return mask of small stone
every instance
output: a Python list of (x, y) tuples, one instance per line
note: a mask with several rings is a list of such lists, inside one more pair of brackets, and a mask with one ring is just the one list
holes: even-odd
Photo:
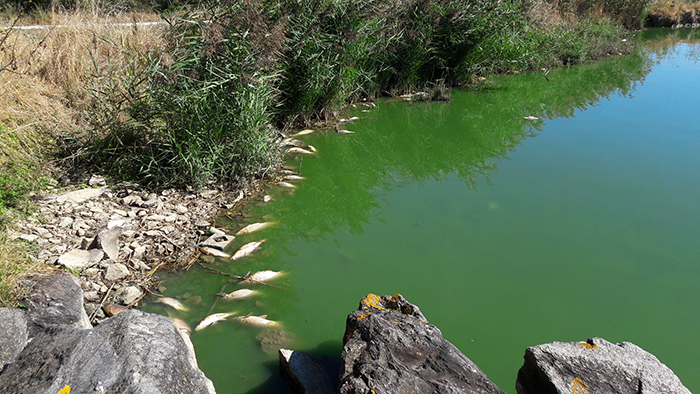
[(105, 275), (105, 280), (110, 281), (116, 281), (123, 278), (128, 277), (130, 273), (127, 267), (122, 264), (115, 263), (109, 265), (106, 270)]
[(58, 245), (64, 242), (63, 241), (61, 238), (57, 237), (53, 237), (53, 238), (48, 239), (49, 243), (56, 244), (54, 245)]
[(112, 220), (109, 222), (108, 223), (107, 227), (108, 229), (112, 229), (117, 227), (122, 228), (125, 226), (126, 222), (122, 219), (117, 219), (119, 220)]
[(122, 199), (122, 203), (125, 205), (130, 206), (135, 206), (139, 207), (143, 205), (143, 201), (140, 196), (139, 196), (135, 194), (130, 194)]
[(137, 212), (137, 216), (142, 217), (147, 216), (148, 214), (148, 212), (144, 210), (140, 210)]
[(210, 223), (206, 221), (200, 220), (194, 223), (195, 226), (201, 228), (206, 228), (210, 227)]
[(133, 230), (126, 230), (122, 232), (122, 235), (127, 238), (132, 238), (137, 233)]
[(49, 238), (53, 237), (53, 234), (48, 230), (42, 227), (36, 227), (35, 230), (40, 237), (48, 239)]
[(106, 181), (104, 177), (99, 175), (92, 175), (88, 182), (89, 186), (106, 186)]
[(149, 208), (154, 207), (159, 204), (157, 203), (160, 202), (156, 199), (149, 199), (141, 204), (141, 207), (144, 208)]
[(188, 212), (188, 208), (181, 204), (175, 206), (175, 211), (179, 214), (183, 214)]
[(147, 246), (143, 245), (142, 245), (134, 248), (134, 251), (133, 258), (137, 259), (141, 259), (143, 257), (147, 250)]
[(126, 305), (131, 304), (137, 300), (141, 297), (143, 293), (138, 287), (132, 286), (129, 286), (120, 288), (115, 292), (114, 297), (114, 301), (121, 304)]
[(130, 211), (126, 213), (129, 218), (135, 218), (137, 216), (137, 212), (135, 211)]
[(90, 250), (74, 249), (62, 255), (58, 260), (59, 264), (66, 266), (68, 268), (80, 271), (81, 270), (88, 268), (98, 263), (104, 255), (103, 251), (96, 249)]
[(165, 217), (164, 216), (164, 221), (167, 222), (171, 223), (176, 221), (177, 219), (177, 215), (173, 213), (174, 214), (169, 215)]
[[(100, 273), (100, 269), (96, 268), (89, 268), (85, 270), (84, 271), (85, 275), (89, 277), (95, 277), (96, 275)], [(104, 292), (103, 290), (102, 292)], [(101, 291), (101, 288), (100, 289)]]
[(162, 236), (162, 234), (160, 231), (156, 230), (150, 230), (145, 232), (145, 235), (152, 237), (155, 237)]
[(61, 254), (66, 252), (67, 248), (67, 245), (65, 244), (59, 244), (50, 249), (52, 250), (51, 251), (57, 254)]
[(166, 234), (166, 235), (171, 233), (175, 231), (176, 230), (175, 227), (171, 226), (164, 226), (161, 230), (162, 232)]
[(41, 251), (40, 251), (37, 257), (40, 260), (44, 261), (48, 258), (53, 254), (52, 252), (46, 249), (45, 249)]
[(38, 235), (30, 234), (20, 234), (18, 238), (23, 240), (27, 242), (32, 242), (38, 239), (39, 237)]
[(58, 225), (61, 228), (70, 228), (72, 225), (74, 221), (75, 220), (71, 217), (63, 217)]
[(96, 302), (100, 301), (100, 297), (97, 291), (88, 291), (83, 293), (85, 300), (92, 302)]
[(263, 198), (263, 202), (267, 203), (268, 202), (272, 200), (272, 197), (269, 195), (265, 195)]

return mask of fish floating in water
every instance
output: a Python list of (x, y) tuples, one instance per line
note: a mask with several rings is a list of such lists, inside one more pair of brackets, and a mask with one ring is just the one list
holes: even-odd
[(353, 134), (356, 132), (352, 131), (343, 129), (338, 129), (340, 128), (336, 129), (336, 132), (340, 134)]
[(228, 301), (233, 301), (245, 299), (253, 296), (259, 294), (259, 292), (255, 290), (247, 289), (240, 289), (227, 294), (223, 293), (218, 293), (218, 295), (222, 296), (222, 299)]
[(307, 155), (311, 155), (314, 154), (314, 151), (301, 148), (297, 147), (293, 147), (286, 150), (286, 153), (295, 153)]
[(315, 130), (309, 129), (305, 129), (307, 130), (303, 130), (297, 133), (292, 135), (291, 137), (293, 137), (310, 134), (315, 132)]
[(275, 224), (274, 222), (264, 222), (260, 223), (256, 223), (250, 224), (246, 226), (237, 232), (235, 235), (238, 235), (249, 234), (262, 229), (268, 226)]
[(278, 183), (279, 186), (287, 188), (295, 188), (296, 186), (288, 182), (285, 182), (283, 181)]
[(279, 327), (282, 325), (278, 322), (267, 319), (267, 315), (255, 316), (247, 315), (249, 316), (242, 316), (235, 319), (241, 324), (255, 327)]
[(534, 116), (525, 116), (524, 119), (529, 120), (539, 120), (539, 118)]
[(266, 241), (264, 238), (264, 240), (251, 242), (244, 245), (237, 251), (235, 253), (231, 258), (232, 260), (236, 260), (246, 256), (252, 253), (260, 247), (260, 245)]
[(217, 257), (222, 257), (226, 258), (231, 256), (230, 255), (224, 252), (214, 248), (210, 247), (205, 247), (203, 246), (199, 248), (199, 249), (201, 253)]
[(305, 177), (293, 174), (291, 174), (283, 177), (284, 179), (291, 180), (304, 180), (305, 178)]
[(208, 316), (204, 319), (195, 327), (195, 332), (203, 329), (218, 322), (219, 321), (224, 320), (233, 315), (237, 313), (233, 312), (231, 313), (216, 313)]
[(246, 279), (250, 282), (264, 282), (275, 278), (284, 274), (284, 271), (278, 271), (280, 272), (269, 270), (264, 270), (262, 271), (258, 271)]
[(188, 324), (184, 321), (178, 318), (171, 318), (171, 319), (176, 327), (182, 332), (188, 336), (190, 335), (191, 331), (191, 329)]
[(187, 311), (190, 309), (184, 305), (179, 301), (173, 298), (167, 297), (160, 297), (155, 300), (155, 302), (162, 303), (169, 306), (181, 311)]

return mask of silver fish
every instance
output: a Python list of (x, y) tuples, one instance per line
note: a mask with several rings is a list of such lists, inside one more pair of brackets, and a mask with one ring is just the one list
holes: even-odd
[(264, 239), (260, 241), (251, 242), (244, 245), (231, 257), (232, 260), (236, 260), (246, 256), (252, 253), (260, 247), (260, 245), (267, 240)]
[(297, 187), (292, 184), (291, 183), (282, 181), (277, 184), (281, 187), (290, 188), (294, 188)]
[(284, 179), (291, 180), (303, 180), (306, 179), (302, 176), (296, 175), (294, 174), (290, 174), (283, 177)]
[(336, 129), (337, 133), (342, 134), (353, 134), (356, 132), (352, 131), (343, 129)]
[(317, 152), (317, 150), (314, 146), (310, 145), (307, 145), (307, 149), (312, 152), (315, 153)]
[(248, 278), (249, 281), (264, 282), (275, 278), (284, 274), (284, 271), (278, 271), (280, 272), (269, 270), (262, 270), (264, 271), (259, 271), (255, 273)]
[(184, 311), (188, 311), (190, 309), (184, 305), (179, 301), (173, 298), (167, 297), (161, 297), (157, 299), (154, 301), (165, 304), (178, 310)]
[(307, 130), (303, 130), (297, 133), (292, 135), (291, 137), (294, 137), (303, 135), (310, 134), (316, 131), (311, 129), (305, 129)]
[(199, 249), (201, 253), (217, 257), (222, 257), (226, 258), (231, 256), (230, 255), (220, 250), (209, 247), (200, 247)]
[(286, 150), (286, 153), (295, 153), (308, 155), (312, 155), (314, 152), (312, 151), (297, 147), (293, 147)]
[(527, 116), (525, 117), (524, 118), (524, 119), (529, 120), (539, 120), (539, 118), (534, 116)]
[(214, 324), (219, 321), (224, 320), (236, 313), (216, 313), (208, 316), (204, 319), (195, 327), (195, 331), (201, 330), (209, 326)]
[(264, 222), (260, 223), (256, 223), (250, 224), (246, 226), (237, 232), (235, 235), (239, 235), (248, 234), (259, 230), (271, 225), (276, 224), (273, 222)]
[(240, 289), (224, 295), (220, 294), (218, 295), (222, 295), (222, 300), (232, 301), (244, 299), (251, 297), (255, 295), (259, 294), (259, 292), (255, 290), (247, 289)]
[(237, 321), (242, 324), (251, 326), (256, 327), (278, 327), (282, 325), (278, 322), (267, 319), (267, 315), (258, 316), (254, 316), (248, 315), (249, 316), (244, 316), (236, 318)]
[(188, 324), (184, 321), (178, 318), (171, 318), (174, 324), (177, 328), (188, 336), (190, 335), (191, 331), (191, 329)]

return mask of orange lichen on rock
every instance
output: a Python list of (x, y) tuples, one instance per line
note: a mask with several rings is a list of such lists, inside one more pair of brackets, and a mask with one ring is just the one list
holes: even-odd
[(572, 381), (572, 385), (571, 389), (573, 394), (586, 394), (589, 392), (589, 388), (581, 379), (577, 377)]
[(380, 297), (372, 293), (369, 293), (366, 297), (361, 300), (361, 309), (366, 309), (373, 308), (382, 310), (386, 310), (386, 308), (382, 307), (381, 304), (382, 301)]
[(588, 340), (588, 341), (579, 343), (581, 346), (587, 349), (597, 349), (598, 347), (592, 340)]
[(371, 312), (365, 314), (363, 314), (357, 317), (357, 320), (359, 320), (367, 317), (371, 315)]

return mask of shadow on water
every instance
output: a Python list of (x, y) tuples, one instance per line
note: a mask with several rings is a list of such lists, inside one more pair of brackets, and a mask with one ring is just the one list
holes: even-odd
[[(339, 373), (340, 371), (340, 355), (342, 351), (342, 341), (327, 341), (320, 344), (314, 350), (305, 350), (306, 353), (316, 358), (319, 363), (324, 369), (330, 379), (332, 387), (337, 387)], [(287, 383), (281, 378), (280, 374), (279, 363), (275, 361), (263, 362), (263, 368), (269, 370), (271, 376), (265, 382), (254, 388), (246, 392), (246, 394), (267, 394), (271, 393), (282, 394), (290, 394), (292, 391)]]

